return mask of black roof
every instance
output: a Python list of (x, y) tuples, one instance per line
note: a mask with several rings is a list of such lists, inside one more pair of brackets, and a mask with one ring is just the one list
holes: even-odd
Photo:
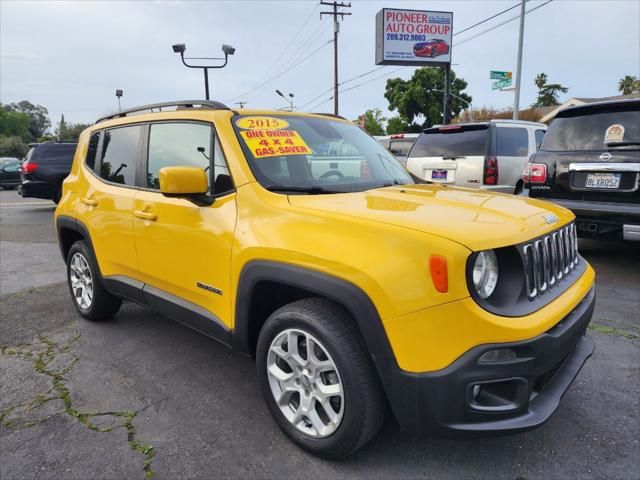
[(611, 100), (580, 105), (572, 106), (559, 111), (555, 118), (559, 118), (575, 116), (591, 111), (606, 110), (636, 110), (640, 111), (640, 98), (632, 98), (634, 99)]

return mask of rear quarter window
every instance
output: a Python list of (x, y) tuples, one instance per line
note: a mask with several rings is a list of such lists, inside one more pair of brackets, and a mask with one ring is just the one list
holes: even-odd
[(140, 125), (123, 127), (106, 130), (103, 135), (100, 169), (99, 176), (104, 179), (111, 182), (127, 185), (135, 185), (135, 175), (142, 129)]
[(499, 156), (528, 156), (528, 132), (526, 128), (514, 127), (499, 127), (496, 128), (496, 154)]

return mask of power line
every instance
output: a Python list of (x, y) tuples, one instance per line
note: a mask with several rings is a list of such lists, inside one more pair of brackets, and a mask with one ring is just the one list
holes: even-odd
[[(404, 66), (397, 69), (387, 72), (382, 75), (378, 76), (346, 89), (340, 90), (340, 94), (363, 86), (385, 76), (390, 75), (408, 67), (409, 66)], [(518, 15), (479, 33), (467, 39), (465, 39), (453, 45), (454, 46), (458, 46), (472, 39), (498, 28), (519, 18), (520, 16)], [(554, 0), (547, 0), (546, 2), (530, 9), (525, 12), (525, 15), (530, 13), (552, 2)], [(388, 66), (381, 66), (381, 67), (374, 69), (359, 75), (351, 79), (352, 80), (368, 75), (382, 68), (386, 68)], [(310, 108), (309, 110), (313, 110), (333, 99), (333, 95)], [(298, 109), (299, 110), (306, 106), (330, 91), (330, 89), (319, 95), (309, 102), (308, 102)], [(504, 13), (510, 10), (510, 8), (500, 13)], [(491, 18), (495, 18), (498, 14), (496, 14)], [(351, 80), (349, 80), (342, 83), (343, 84)]]
[[(334, 34), (333, 40), (334, 44), (334, 114), (338, 116), (339, 108), (339, 94), (338, 71), (338, 42), (339, 24), (338, 15), (343, 21), (345, 15), (349, 16), (352, 13), (344, 11), (344, 9), (351, 8), (351, 3), (339, 3), (335, 0), (332, 2), (321, 0), (320, 4), (324, 6), (329, 6), (333, 7), (332, 11), (323, 11), (320, 13), (321, 19), (324, 15), (333, 16)], [(338, 7), (342, 9), (341, 11), (338, 11)]]
[(511, 7), (504, 10), (473, 25), (453, 34), (452, 36), (455, 36), (463, 33), (469, 30), (487, 22), (499, 16), (520, 6), (520, 2)]

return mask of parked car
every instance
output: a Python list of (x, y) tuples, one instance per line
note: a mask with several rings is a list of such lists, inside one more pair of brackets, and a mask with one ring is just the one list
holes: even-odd
[(47, 199), (58, 203), (62, 189), (62, 181), (69, 174), (77, 143), (46, 142), (38, 144), (33, 144), (20, 168), (21, 183), (19, 187), (19, 193), (25, 198), (29, 197)]
[(20, 183), (20, 176), (19, 172), (20, 162), (17, 158), (9, 157), (0, 157), (0, 187), (6, 190), (15, 189)]
[(374, 137), (381, 145), (391, 153), (406, 167), (407, 161), (407, 156), (415, 140), (420, 135), (417, 133), (404, 133), (400, 134), (395, 134), (391, 135)]
[(414, 45), (414, 55), (421, 57), (435, 57), (442, 54), (449, 54), (449, 46), (444, 39), (433, 39), (425, 42), (421, 42)]
[[(64, 180), (62, 197), (54, 215), (72, 301), (79, 314), (89, 320), (104, 320), (116, 315), (124, 298), (145, 305), (256, 359), (258, 383), (274, 420), (292, 441), (316, 454), (334, 458), (349, 455), (369, 441), (383, 424), (388, 404), (402, 427), (412, 433), (520, 431), (536, 427), (548, 419), (595, 346), (586, 333), (595, 303), (594, 271), (578, 253), (572, 212), (547, 202), (439, 185), (416, 184), (397, 160), (351, 121), (319, 115), (259, 110), (236, 112), (215, 101), (195, 101), (146, 106), (106, 116), (82, 133), (70, 175)], [(361, 156), (363, 167), (343, 176), (314, 174), (314, 163), (342, 153)], [(549, 262), (542, 261), (533, 248), (550, 239), (557, 243)]]
[(531, 154), (535, 153), (547, 127), (541, 123), (507, 120), (493, 120), (486, 122), (476, 122), (434, 127), (425, 130), (415, 142), (408, 156), (407, 167), (410, 172), (427, 181), (473, 188), (478, 188), (505, 193), (518, 193), (523, 189), (522, 171)]
[(639, 189), (640, 161), (640, 99), (595, 103), (561, 110), (551, 124), (540, 149), (526, 166), (523, 177), (531, 198), (548, 200), (570, 209), (577, 217), (576, 224), (579, 235), (636, 240), (640, 240), (640, 193)]

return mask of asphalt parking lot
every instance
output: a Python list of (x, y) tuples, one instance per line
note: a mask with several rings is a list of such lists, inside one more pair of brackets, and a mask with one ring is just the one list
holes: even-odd
[(112, 322), (88, 323), (77, 315), (70, 300), (52, 221), (53, 203), (21, 199), (14, 191), (1, 191), (0, 200), (0, 478), (84, 479), (189, 478), (480, 478), (537, 479), (575, 478), (640, 479), (640, 247), (581, 240), (580, 250), (598, 272), (598, 300), (590, 334), (596, 339), (596, 350), (553, 417), (542, 428), (522, 434), (478, 440), (450, 440), (415, 438), (402, 433), (391, 419), (375, 440), (353, 457), (341, 462), (322, 461), (298, 449), (278, 430), (260, 396), (252, 361), (205, 337), (134, 304), (127, 303)]

